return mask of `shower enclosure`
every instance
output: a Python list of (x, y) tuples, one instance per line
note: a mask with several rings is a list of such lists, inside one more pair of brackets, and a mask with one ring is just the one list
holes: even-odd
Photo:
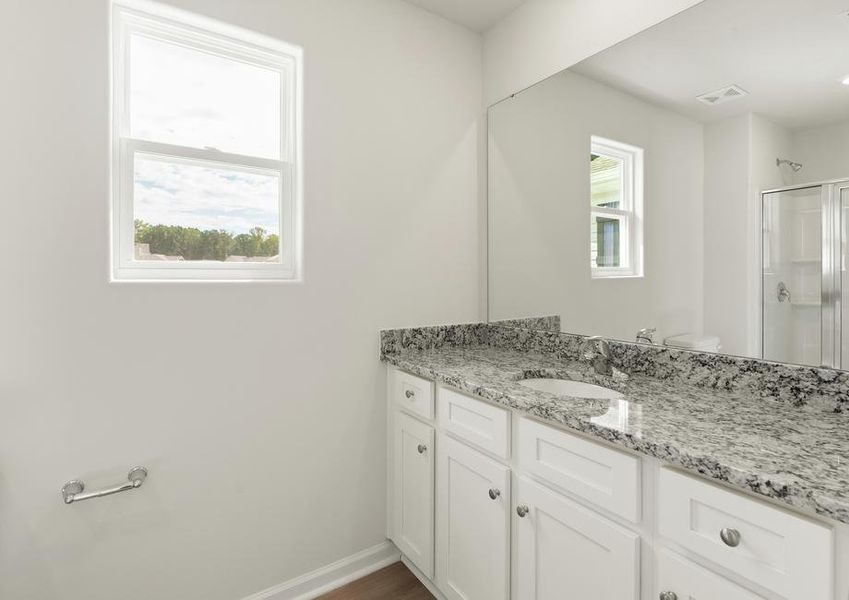
[(849, 320), (843, 300), (843, 289), (849, 295), (845, 266), (846, 242), (849, 232), (847, 217), (849, 210), (849, 180), (805, 184), (762, 192), (762, 357), (769, 360), (816, 366), (843, 368), (843, 356), (849, 362), (849, 337), (844, 341), (842, 323)]

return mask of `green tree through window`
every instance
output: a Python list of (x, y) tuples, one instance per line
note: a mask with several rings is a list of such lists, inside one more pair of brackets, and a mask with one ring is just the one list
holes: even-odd
[(186, 260), (204, 260), (223, 261), (232, 256), (242, 256), (250, 258), (261, 257), (272, 257), (279, 255), (280, 241), (279, 236), (275, 234), (269, 235), (262, 227), (254, 227), (248, 233), (235, 235), (225, 230), (201, 230), (196, 228), (164, 225), (152, 225), (141, 220), (135, 220), (135, 244), (148, 244), (151, 255), (181, 256)]

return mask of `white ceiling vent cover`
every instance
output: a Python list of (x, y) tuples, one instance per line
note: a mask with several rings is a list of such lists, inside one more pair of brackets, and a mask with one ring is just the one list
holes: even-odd
[(698, 101), (711, 106), (720, 104), (749, 95), (747, 91), (737, 85), (729, 85), (729, 86), (710, 92), (697, 96)]

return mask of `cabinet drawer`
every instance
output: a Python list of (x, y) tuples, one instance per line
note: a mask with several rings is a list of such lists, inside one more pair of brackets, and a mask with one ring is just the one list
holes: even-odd
[(671, 593), (680, 600), (765, 600), (762, 596), (757, 595), (718, 575), (691, 562), (671, 551), (666, 549), (662, 549), (657, 552), (656, 565), (657, 569), (655, 598), (662, 598), (664, 593)]
[(831, 600), (833, 596), (833, 533), (830, 528), (758, 501), (669, 469), (661, 469), (659, 478), (658, 523), (659, 532), (680, 545), (790, 600)]
[(397, 406), (403, 409), (429, 420), (434, 418), (434, 386), (433, 382), (417, 377), (396, 369), (390, 369), (390, 397)]
[(439, 388), (438, 423), (444, 430), (500, 458), (508, 458), (510, 445), (510, 413), (506, 410), (444, 388)]
[(522, 469), (598, 506), (608, 510), (635, 523), (640, 521), (640, 459), (524, 418), (519, 420), (518, 458)]

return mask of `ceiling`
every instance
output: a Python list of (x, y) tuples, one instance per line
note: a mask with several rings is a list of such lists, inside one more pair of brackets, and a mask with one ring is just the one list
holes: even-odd
[(404, 0), (410, 3), (478, 32), (483, 32), (509, 14), (519, 6), (524, 4), (526, 0)]
[[(849, 119), (849, 86), (840, 84), (849, 74), (849, 0), (706, 0), (700, 4), (576, 65), (572, 70), (667, 107), (701, 122), (718, 120), (751, 111), (758, 113), (791, 130), (812, 127)], [(750, 95), (719, 105), (707, 106), (696, 100), (696, 96), (731, 84), (741, 86)]]

